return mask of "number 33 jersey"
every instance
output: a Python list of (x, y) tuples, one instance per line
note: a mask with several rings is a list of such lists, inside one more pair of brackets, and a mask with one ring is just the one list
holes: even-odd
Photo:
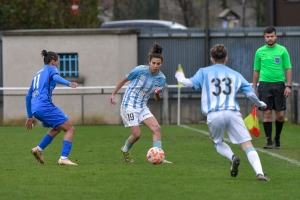
[(206, 115), (210, 112), (222, 110), (232, 110), (239, 111), (240, 109), (238, 102), (236, 100), (236, 94), (240, 89), (244, 93), (254, 92), (252, 86), (245, 79), (241, 74), (233, 70), (228, 67), (221, 64), (217, 64), (204, 68), (200, 68), (194, 76), (189, 79), (193, 84), (193, 89), (198, 90), (202, 90), (201, 99), (201, 110), (204, 115)]

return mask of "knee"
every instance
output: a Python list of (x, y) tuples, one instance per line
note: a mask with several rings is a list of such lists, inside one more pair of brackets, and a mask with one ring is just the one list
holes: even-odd
[(266, 111), (263, 115), (264, 118), (271, 118), (271, 111), (269, 112), (270, 111)]
[(157, 125), (153, 126), (151, 130), (154, 134), (156, 133), (160, 133), (161, 131), (161, 127), (158, 123)]
[(140, 139), (141, 135), (141, 132), (139, 131), (135, 132), (132, 132), (132, 135), (136, 141), (137, 140)]

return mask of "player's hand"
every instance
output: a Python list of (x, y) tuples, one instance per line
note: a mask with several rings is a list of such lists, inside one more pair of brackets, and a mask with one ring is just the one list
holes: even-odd
[(156, 94), (158, 94), (162, 92), (163, 90), (163, 88), (156, 88), (154, 92)]
[(34, 125), (34, 119), (32, 118), (27, 118), (25, 125), (25, 126), (27, 130), (31, 130)]
[(112, 95), (111, 96), (109, 100), (110, 104), (111, 105), (115, 105), (117, 103), (114, 101), (114, 97), (116, 96)]
[(262, 101), (260, 101), (260, 106), (259, 107), (263, 108), (267, 108), (267, 105)]
[(71, 88), (76, 88), (78, 84), (75, 82), (71, 82), (70, 85)]
[(291, 89), (288, 87), (286, 87), (284, 91), (284, 95), (286, 98), (290, 96), (291, 92)]

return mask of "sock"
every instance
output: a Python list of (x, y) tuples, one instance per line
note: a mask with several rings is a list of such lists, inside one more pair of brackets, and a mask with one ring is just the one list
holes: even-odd
[(215, 144), (215, 147), (218, 153), (219, 153), (223, 156), (227, 157), (228, 159), (232, 160), (232, 158), (234, 154), (231, 149), (229, 145), (228, 145), (224, 142), (219, 143)]
[(68, 140), (64, 140), (63, 143), (62, 151), (61, 155), (61, 159), (67, 159), (71, 150), (72, 146), (72, 142), (66, 141)]
[(251, 147), (245, 150), (247, 151), (245, 152), (247, 156), (249, 162), (252, 166), (257, 175), (259, 174), (264, 175), (263, 171), (262, 170), (262, 166), (260, 160), (260, 159), (257, 152), (254, 147)]
[(154, 141), (153, 143), (153, 147), (163, 148), (162, 147), (162, 142), (160, 141)]
[(132, 144), (129, 143), (127, 139), (123, 148), (123, 151), (126, 152), (127, 152), (131, 149), (132, 145)]
[(285, 121), (281, 122), (280, 122), (276, 120), (275, 123), (276, 131), (275, 140), (278, 141), (280, 140), (280, 136), (284, 122)]
[(263, 122), (264, 129), (266, 137), (268, 144), (272, 144), (272, 122)]
[(53, 138), (48, 134), (47, 133), (41, 141), (39, 145), (38, 146), (38, 150), (41, 151), (42, 151), (52, 142)]

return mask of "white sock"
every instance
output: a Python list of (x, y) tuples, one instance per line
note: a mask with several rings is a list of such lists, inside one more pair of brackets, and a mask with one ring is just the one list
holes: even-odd
[(38, 145), (37, 147), (38, 151), (43, 152), (43, 148), (42, 150)]
[(228, 145), (224, 142), (220, 142), (222, 143), (215, 144), (215, 149), (216, 147), (217, 152), (231, 160), (232, 160), (232, 157), (234, 154), (229, 146), (230, 145)]
[(61, 156), (60, 159), (67, 159), (69, 157)]
[(256, 150), (252, 147), (251, 147), (246, 150), (246, 154), (249, 161), (256, 173), (256, 175), (260, 174), (264, 175), (262, 168), (262, 166), (260, 160), (260, 159)]

